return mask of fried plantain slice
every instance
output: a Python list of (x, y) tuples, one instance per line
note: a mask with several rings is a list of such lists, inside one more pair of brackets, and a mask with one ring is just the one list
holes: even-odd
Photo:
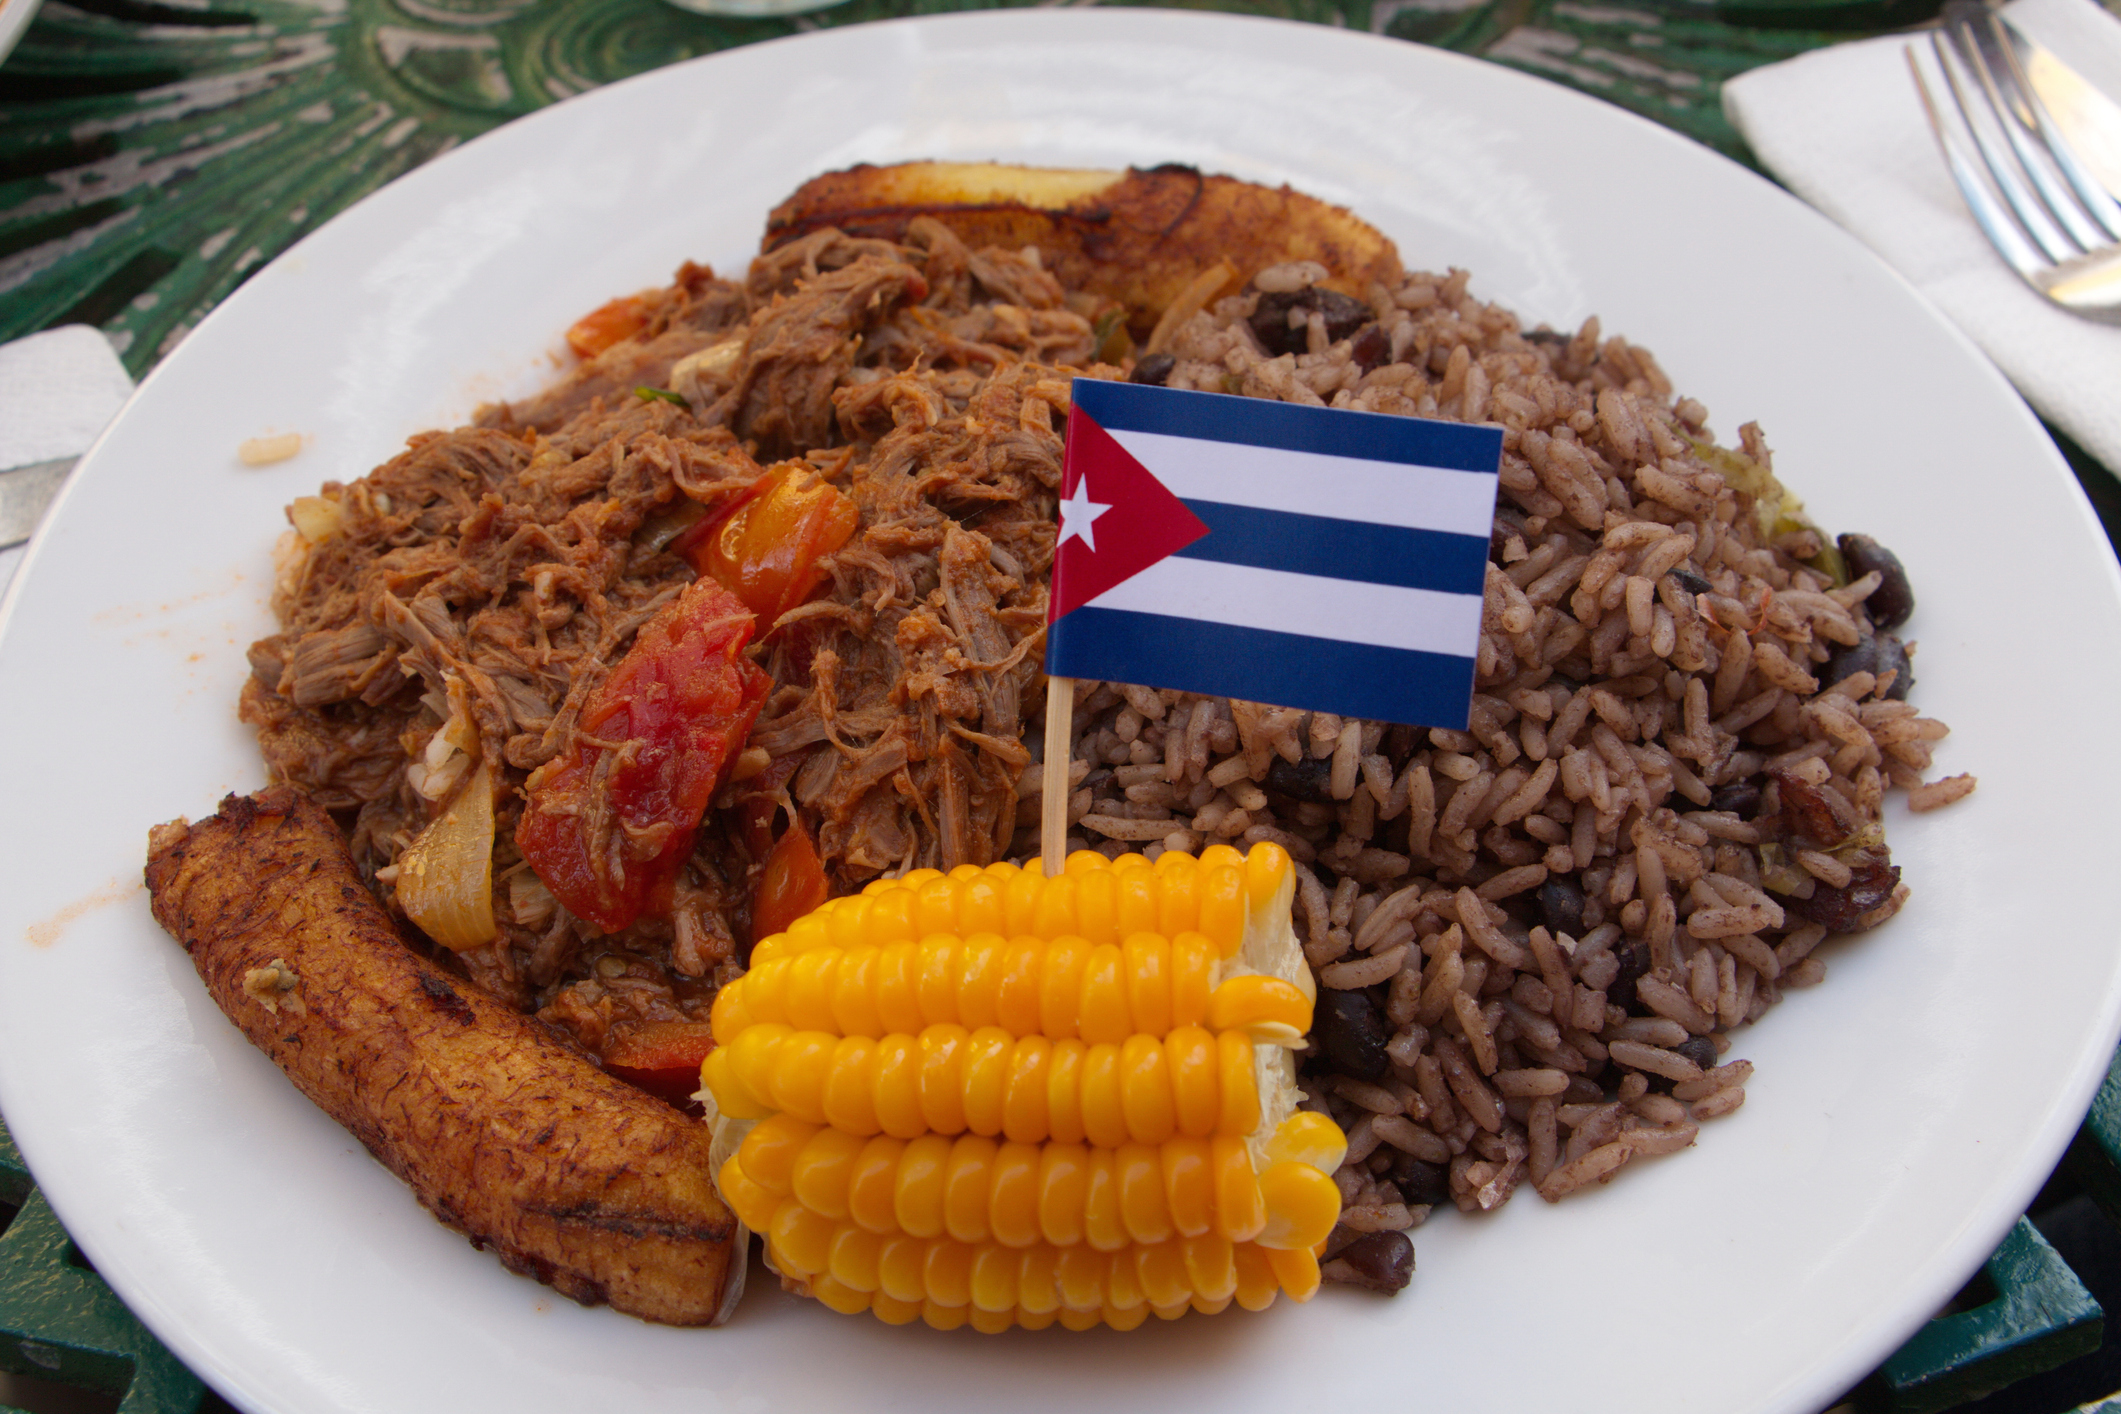
[(152, 832), (146, 876), (156, 918), (185, 946), (216, 1004), (312, 1100), (355, 1135), (438, 1219), (495, 1252), (509, 1269), (549, 1284), (578, 1301), (673, 1325), (718, 1324), (733, 1309), (744, 1271), (739, 1224), (713, 1188), (708, 1127), (602, 1071), (538, 1024), (413, 953), (359, 876), (337, 827), (322, 808), (289, 786), (274, 786), (252, 797), (229, 796), (211, 819), (160, 825)]
[(1174, 164), (1116, 172), (971, 163), (915, 162), (882, 167), (865, 164), (813, 178), (774, 209), (768, 219), (761, 252), (830, 226), (855, 236), (902, 240), (914, 219), (933, 217), (971, 246), (1037, 247), (1044, 265), (1065, 285), (1115, 299), (1127, 308), (1129, 330), (1143, 337), (1200, 274), (1227, 260), (1233, 272), (1217, 294), (1232, 293), (1267, 266), (1303, 259), (1327, 269), (1326, 288), (1365, 299), (1374, 283), (1394, 287), (1404, 275), (1395, 245), (1383, 234), (1345, 210), (1287, 188), (1271, 188)]

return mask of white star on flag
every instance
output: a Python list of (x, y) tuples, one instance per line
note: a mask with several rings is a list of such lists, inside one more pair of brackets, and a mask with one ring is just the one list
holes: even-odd
[(1055, 549), (1073, 537), (1079, 538), (1092, 552), (1096, 550), (1093, 527), (1096, 520), (1111, 508), (1110, 504), (1093, 502), (1089, 498), (1086, 476), (1079, 478), (1075, 489), (1068, 498), (1059, 503), (1061, 527)]

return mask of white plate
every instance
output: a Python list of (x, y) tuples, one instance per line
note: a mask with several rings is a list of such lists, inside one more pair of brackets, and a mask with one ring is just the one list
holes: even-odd
[[(99, 1270), (174, 1349), (240, 1405), (257, 1412), (967, 1410), (1288, 1410), (1325, 1397), (1394, 1408), (1814, 1411), (1893, 1349), (1989, 1252), (2071, 1135), (2115, 1040), (2121, 985), (2109, 894), (2121, 735), (2084, 726), (2121, 696), (2121, 580), (2067, 469), (2019, 401), (1967, 343), (1851, 240), (1762, 180), (1618, 110), (1496, 67), (1325, 28), (1154, 11), (1019, 11), (841, 29), (673, 67), (521, 120), (401, 179), (260, 272), (158, 369), (82, 468), (15, 584), (1, 654), (0, 1105), (61, 1216)], [(1525, 1193), (1493, 1218), (1441, 1215), (1417, 1234), (1420, 1273), (1396, 1301), (1331, 1289), (1310, 1305), (1111, 1335), (947, 1336), (837, 1317), (758, 1284), (727, 1330), (679, 1332), (569, 1305), (441, 1228), (219, 1017), (137, 886), (147, 827), (263, 780), (233, 707), (248, 641), (268, 630), (269, 546), (288, 498), (367, 471), (411, 432), (463, 418), (479, 399), (536, 385), (569, 319), (696, 256), (739, 269), (771, 204), (811, 173), (913, 155), (1103, 165), (1174, 160), (1302, 188), (1353, 207), (1395, 236), (1412, 265), (1471, 267), (1476, 291), (1566, 328), (1591, 313), (1653, 349), (1724, 434), (1757, 417), (1824, 525), (1876, 532), (1907, 561), (1919, 591), (1920, 701), (1955, 727), (1942, 767), (1981, 773), (1981, 791), (1947, 813), (1891, 823), (1915, 899), (1891, 926), (1830, 953), (1832, 977), (1738, 1039), (1759, 1068), (1748, 1105), (1689, 1151), (1554, 1208)], [(276, 430), (309, 439), (293, 462), (246, 470), (237, 443)]]

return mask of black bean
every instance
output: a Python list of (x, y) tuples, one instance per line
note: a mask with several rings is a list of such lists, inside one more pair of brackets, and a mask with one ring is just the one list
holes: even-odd
[(1309, 350), (1307, 321), (1299, 318), (1292, 327), (1290, 316), (1292, 309), (1321, 314), (1329, 343), (1349, 338), (1374, 317), (1368, 305), (1336, 292), (1315, 287), (1299, 291), (1261, 294), (1249, 324), (1262, 345), (1270, 355), (1302, 354)]
[(1499, 566), (1508, 541), (1513, 537), (1522, 540), (1526, 539), (1522, 515), (1510, 508), (1499, 506), (1491, 523), (1490, 544), (1490, 556)]
[(1868, 671), (1879, 677), (1892, 670), (1896, 676), (1886, 692), (1887, 699), (1905, 700), (1914, 681), (1910, 660), (1903, 642), (1894, 634), (1879, 632), (1864, 638), (1855, 645), (1834, 645), (1826, 665), (1824, 681), (1829, 685), (1859, 671)]
[(1650, 969), (1650, 951), (1646, 941), (1635, 938), (1613, 949), (1620, 968), (1606, 990), (1607, 1002), (1630, 1012), (1635, 1010), (1637, 999), (1636, 981)]
[(1333, 1069), (1359, 1080), (1375, 1081), (1384, 1075), (1388, 1062), (1385, 1048), (1391, 1037), (1390, 1027), (1370, 998), (1361, 992), (1326, 990), (1320, 993), (1315, 1013), (1312, 1039)]
[(1350, 338), (1374, 318), (1374, 313), (1365, 302), (1327, 289), (1315, 288), (1310, 292), (1313, 297), (1313, 306), (1323, 316), (1329, 341), (1335, 342)]
[(1566, 876), (1551, 876), (1538, 890), (1538, 900), (1543, 916), (1544, 925), (1551, 934), (1566, 934), (1573, 938), (1583, 937), (1585, 897), (1579, 885)]
[(1390, 356), (1390, 339), (1379, 325), (1371, 323), (1361, 328), (1354, 337), (1351, 347), (1351, 356), (1360, 368), (1366, 373), (1387, 362)]
[(1717, 1065), (1719, 1054), (1713, 1040), (1705, 1036), (1692, 1037), (1673, 1048), (1680, 1055), (1692, 1061), (1704, 1071), (1712, 1069)]
[(1360, 1237), (1361, 1233), (1336, 1221), (1325, 1242), (1324, 1249), (1318, 1256), (1321, 1262), (1330, 1261)]
[(1409, 1205), (1435, 1205), (1450, 1201), (1449, 1176), (1447, 1167), (1419, 1159), (1394, 1147), (1392, 1154), (1392, 1181)]
[(1249, 322), (1254, 334), (1269, 355), (1304, 352), (1308, 346), (1307, 332), (1300, 326), (1292, 330), (1289, 319), (1290, 311), (1303, 305), (1305, 291), (1262, 293)]
[(1541, 328), (1523, 332), (1522, 336), (1526, 341), (1534, 344), (1565, 345), (1570, 341), (1571, 336), (1548, 328)]
[(1290, 763), (1277, 755), (1271, 761), (1264, 784), (1266, 790), (1282, 794), (1296, 800), (1325, 804), (1332, 803), (1330, 788), (1330, 761), (1307, 756), (1297, 763)]
[(1865, 920), (1889, 903), (1902, 875), (1899, 867), (1891, 864), (1888, 851), (1881, 846), (1859, 852), (1854, 859), (1846, 860), (1851, 869), (1851, 883), (1838, 889), (1819, 882), (1808, 899), (1786, 899), (1783, 904), (1790, 913), (1837, 933), (1860, 932), (1873, 925)]
[(1882, 582), (1864, 603), (1870, 618), (1879, 628), (1894, 628), (1907, 621), (1915, 606), (1915, 598), (1907, 574), (1897, 556), (1867, 535), (1851, 533), (1838, 536), (1837, 541), (1851, 580), (1860, 579), (1872, 571), (1880, 573)]
[(1396, 1294), (1408, 1285), (1414, 1270), (1415, 1260), (1412, 1243), (1403, 1232), (1382, 1231), (1364, 1234), (1337, 1253), (1337, 1259), (1346, 1263), (1354, 1275), (1351, 1283), (1388, 1295)]
[(1175, 365), (1175, 357), (1167, 353), (1148, 354), (1138, 362), (1129, 379), (1131, 383), (1163, 386)]
[(1687, 594), (1698, 594), (1712, 592), (1713, 587), (1706, 579), (1682, 566), (1669, 571), (1670, 575)]
[(1710, 810), (1733, 813), (1742, 819), (1751, 819), (1759, 812), (1763, 792), (1757, 781), (1742, 781), (1721, 787), (1713, 791), (1709, 805)]
[(1508, 920), (1503, 929), (1506, 936), (1510, 936), (1521, 945), (1528, 945), (1530, 927), (1545, 925), (1544, 911), (1538, 893), (1528, 892), (1509, 896), (1499, 901)]

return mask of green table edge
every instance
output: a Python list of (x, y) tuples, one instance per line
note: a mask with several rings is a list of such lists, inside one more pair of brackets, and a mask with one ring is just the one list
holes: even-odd
[[(0, 1202), (20, 1207), (0, 1239), (0, 1370), (123, 1395), (118, 1414), (198, 1414), (208, 1391), (128, 1310), (84, 1261), (47, 1204), (0, 1119)], [(1969, 1308), (1941, 1313), (1916, 1333), (1855, 1392), (1859, 1409), (1895, 1414), (1936, 1414), (2095, 1351), (2100, 1345), (2104, 1311), (2083, 1284), (2027, 1219), (2022, 1216), (1983, 1266), (1992, 1294)], [(2121, 1052), (2117, 1055), (2064, 1164), (2107, 1216), (2121, 1227)], [(2083, 1408), (2080, 1414), (2121, 1414), (2121, 1395)]]

